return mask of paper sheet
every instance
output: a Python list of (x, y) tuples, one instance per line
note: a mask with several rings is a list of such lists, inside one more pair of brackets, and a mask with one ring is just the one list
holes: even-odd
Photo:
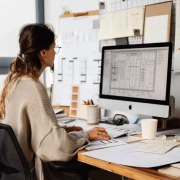
[(112, 13), (104, 14), (100, 16), (100, 26), (99, 39), (102, 40), (107, 39), (111, 39), (120, 37), (124, 37), (127, 36), (127, 10), (123, 10), (125, 11), (121, 11)]
[(152, 43), (163, 42), (167, 42), (168, 30), (168, 15), (162, 15), (160, 16), (146, 17), (145, 22), (144, 40), (144, 43)]
[(117, 140), (113, 139), (111, 140), (105, 140), (95, 141), (91, 141), (89, 145), (84, 149), (89, 150), (93, 150), (97, 149), (110, 147), (122, 145), (127, 144), (125, 143), (120, 140)]
[(171, 167), (165, 167), (158, 169), (158, 172), (169, 175), (174, 176), (179, 178), (180, 176), (180, 169), (170, 166)]
[(113, 23), (114, 21), (113, 28), (112, 37), (115, 38), (122, 37), (126, 37), (127, 35), (127, 11), (125, 10), (123, 11), (121, 11), (113, 13)]
[(155, 154), (140, 152), (134, 151), (142, 144), (140, 143), (131, 143), (133, 144), (128, 144), (126, 145), (113, 147), (104, 149), (96, 150), (89, 152), (87, 152), (83, 153), (83, 154), (88, 156), (109, 162), (130, 166), (141, 167), (143, 167), (148, 168), (161, 166), (163, 165), (175, 163), (180, 161), (180, 150), (179, 148), (175, 148), (172, 150), (163, 155)]
[(175, 58), (174, 67), (175, 73), (179, 73), (180, 71), (180, 0), (177, 0), (176, 5), (176, 23), (175, 38), (175, 48), (174, 50), (175, 54)]
[(113, 25), (114, 27), (113, 20), (113, 13), (109, 13), (111, 14), (105, 14), (100, 16), (100, 25), (99, 38), (100, 40), (107, 39), (111, 39), (113, 34)]
[(143, 144), (135, 150), (138, 151), (152, 153), (160, 154), (164, 154), (171, 150), (173, 148), (180, 145), (180, 143), (178, 142), (174, 142), (171, 140), (145, 140), (140, 142), (146, 143), (144, 144)]
[(139, 29), (140, 31), (140, 35), (144, 34), (143, 33), (143, 25), (144, 13), (144, 9), (143, 7), (139, 7), (139, 8), (128, 9), (128, 19), (127, 24), (128, 22), (128, 26), (127, 33), (128, 31), (128, 36), (134, 36), (134, 31), (132, 30), (136, 29)]
[(170, 165), (172, 166), (180, 169), (180, 163), (177, 163), (175, 164)]

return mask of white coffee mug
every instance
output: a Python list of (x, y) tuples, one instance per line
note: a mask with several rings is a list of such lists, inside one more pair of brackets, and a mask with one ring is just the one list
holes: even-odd
[(142, 119), (141, 122), (142, 135), (142, 139), (154, 139), (156, 137), (157, 127), (157, 119)]
[(88, 105), (87, 110), (87, 123), (91, 125), (94, 125), (99, 123), (99, 118), (98, 120), (99, 116), (99, 107), (91, 105)]

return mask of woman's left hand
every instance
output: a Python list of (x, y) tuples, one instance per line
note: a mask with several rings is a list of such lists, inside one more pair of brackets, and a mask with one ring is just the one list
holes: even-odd
[(71, 127), (66, 127), (65, 129), (68, 133), (74, 131), (79, 131), (83, 130), (81, 127), (77, 126), (73, 126)]

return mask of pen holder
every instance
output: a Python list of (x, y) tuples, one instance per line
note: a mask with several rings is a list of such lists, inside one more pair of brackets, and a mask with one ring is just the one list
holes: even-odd
[(99, 114), (100, 108), (98, 106), (94, 106), (90, 105), (87, 107), (87, 124), (92, 125), (100, 124), (99, 123)]
[(97, 106), (99, 105), (89, 105), (79, 104), (78, 111), (78, 115), (76, 116), (80, 119), (87, 120), (87, 111), (88, 107), (94, 107), (98, 108), (98, 119), (100, 119), (101, 115), (101, 109)]

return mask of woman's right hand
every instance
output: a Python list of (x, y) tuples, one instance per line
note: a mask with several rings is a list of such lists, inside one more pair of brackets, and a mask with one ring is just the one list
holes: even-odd
[(110, 138), (107, 132), (104, 128), (100, 127), (96, 127), (92, 129), (87, 131), (88, 135), (89, 135), (89, 139), (90, 141), (93, 140), (98, 139), (109, 140)]

